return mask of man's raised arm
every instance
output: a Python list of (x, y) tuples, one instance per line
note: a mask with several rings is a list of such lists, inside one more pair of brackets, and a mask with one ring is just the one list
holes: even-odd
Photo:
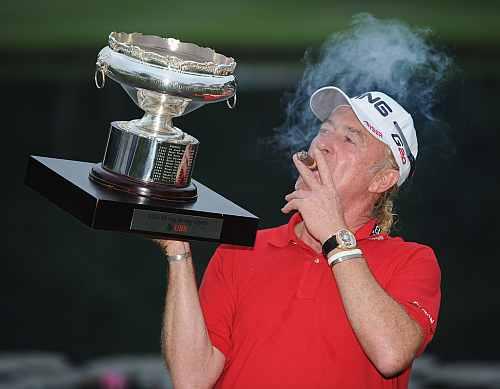
[(199, 300), (189, 243), (185, 242), (166, 240), (157, 240), (169, 260), (169, 270), (162, 333), (162, 351), (165, 362), (169, 370), (173, 384), (175, 388), (209, 388), (213, 386), (222, 372), (226, 358), (218, 349), (213, 346), (208, 334)]

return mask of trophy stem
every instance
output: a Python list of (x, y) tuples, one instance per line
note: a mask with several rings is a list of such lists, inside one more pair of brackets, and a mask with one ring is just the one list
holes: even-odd
[(168, 115), (157, 114), (149, 112), (145, 112), (144, 116), (139, 120), (135, 122), (135, 125), (151, 135), (160, 135), (168, 137), (173, 137), (177, 138), (182, 136), (182, 131), (174, 127), (172, 123), (172, 116)]

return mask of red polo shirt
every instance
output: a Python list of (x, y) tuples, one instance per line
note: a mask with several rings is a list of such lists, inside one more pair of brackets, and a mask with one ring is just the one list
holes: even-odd
[[(344, 389), (393, 388), (408, 388), (409, 368), (396, 378), (385, 379), (371, 363), (364, 353), (348, 321), (334, 277), (324, 257), (310, 248), (297, 238), (293, 227), (302, 220), (297, 212), (286, 225), (259, 231), (254, 248), (248, 249), (234, 246), (222, 245), (217, 249), (207, 268), (200, 289), (200, 299), (211, 342), (227, 357), (224, 369), (215, 388), (340, 388)], [(440, 271), (432, 248), (374, 232), (375, 221), (370, 221), (356, 232), (356, 237), (369, 267), (378, 282), (392, 298), (401, 304), (409, 315), (420, 325), (425, 335), (425, 341), (419, 352), (421, 353), (434, 334), (440, 301)]]

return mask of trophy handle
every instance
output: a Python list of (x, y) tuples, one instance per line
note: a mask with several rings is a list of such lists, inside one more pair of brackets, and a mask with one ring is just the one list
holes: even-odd
[(235, 90), (233, 97), (233, 101), (232, 105), (230, 102), (230, 98), (226, 100), (226, 103), (229, 109), (234, 109), (236, 107), (237, 99), (237, 94)]
[[(106, 76), (106, 70), (105, 65), (97, 61), (96, 66), (96, 70), (94, 75), (94, 79), (96, 87), (100, 89), (104, 88), (106, 79), (105, 74)], [(100, 73), (100, 79), (98, 76)]]

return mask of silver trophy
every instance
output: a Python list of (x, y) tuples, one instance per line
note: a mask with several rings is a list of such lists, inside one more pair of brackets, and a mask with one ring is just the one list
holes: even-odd
[(233, 74), (236, 64), (234, 59), (217, 53), (213, 50), (175, 39), (144, 35), (140, 33), (120, 33), (112, 32), (109, 36), (109, 44), (99, 52), (96, 65), (95, 81), (98, 88), (104, 87), (106, 76), (118, 82), (133, 100), (145, 113), (141, 119), (112, 122), (103, 161), (91, 168), (90, 177), (93, 181), (111, 188), (137, 195), (179, 202), (191, 202), (197, 199), (197, 188), (191, 181), (191, 177), (199, 143), (197, 139), (173, 125), (172, 119), (186, 114), (206, 104), (225, 100), (231, 109), (236, 101), (236, 82)]

